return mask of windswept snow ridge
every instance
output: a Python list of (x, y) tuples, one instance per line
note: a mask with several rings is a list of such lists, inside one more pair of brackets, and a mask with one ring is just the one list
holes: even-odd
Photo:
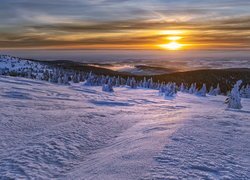
[(103, 92), (101, 87), (85, 86), (73, 83), (69, 86), (48, 83), (48, 82), (15, 77), (0, 76), (0, 179), (108, 179), (224, 179), (250, 179), (250, 156), (249, 152), (250, 146), (250, 99), (242, 99), (243, 109), (235, 111), (227, 110), (224, 103), (225, 97), (219, 96), (198, 97), (187, 93), (178, 93), (175, 98), (165, 99), (158, 95), (158, 90), (137, 88), (137, 89), (114, 87), (114, 92)]

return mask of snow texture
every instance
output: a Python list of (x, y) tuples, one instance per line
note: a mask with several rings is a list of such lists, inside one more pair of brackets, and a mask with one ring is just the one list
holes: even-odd
[(54, 84), (48, 82), (14, 77), (0, 76), (0, 179), (108, 179), (122, 179), (126, 180), (133, 179), (250, 179), (250, 99), (242, 99), (243, 110), (233, 110), (227, 109), (224, 103), (225, 97), (220, 95), (216, 96), (199, 97), (186, 93), (178, 93), (174, 99), (166, 100), (158, 95), (157, 90), (153, 90), (141, 88), (133, 89), (125, 87), (121, 88), (115, 87), (113, 93), (102, 92), (101, 87), (83, 86), (82, 82), (78, 84), (73, 83), (69, 86)]

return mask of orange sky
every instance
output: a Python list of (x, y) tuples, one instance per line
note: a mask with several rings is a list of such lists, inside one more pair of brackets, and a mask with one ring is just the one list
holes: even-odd
[[(20, 48), (27, 49), (65, 49), (152, 49), (181, 50), (190, 49), (200, 50), (207, 49), (250, 49), (250, 2), (243, 0), (236, 1), (226, 0), (221, 0), (218, 2), (211, 0), (204, 1), (192, 0), (169, 1), (157, 0), (147, 0), (143, 1), (135, 0), (122, 0), (118, 2), (111, 0), (100, 0), (96, 1), (84, 0), (71, 0), (54, 1), (44, 0), (39, 2), (31, 0), (2, 0), (0, 8), (0, 49)], [(181, 38), (178, 39), (172, 39), (177, 36)]]

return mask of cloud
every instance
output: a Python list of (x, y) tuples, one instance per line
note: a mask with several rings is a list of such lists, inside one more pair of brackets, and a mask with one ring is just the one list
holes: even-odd
[[(143, 1), (135, 0), (122, 0), (118, 2), (114, 0), (62, 0), (58, 1), (48, 0), (39, 1), (27, 0), (2, 0), (0, 10), (0, 47), (4, 48), (17, 47), (79, 46), (85, 46), (112, 45), (132, 47), (139, 45), (154, 45), (165, 41), (166, 37), (159, 34), (158, 31), (176, 29), (189, 31), (183, 35), (182, 43), (187, 43), (199, 45), (204, 45), (216, 48), (230, 46), (233, 48), (250, 47), (250, 15), (249, 10), (250, 6), (250, 2), (246, 0), (232, 1), (234, 0), (222, 0), (218, 2), (211, 0), (204, 1), (192, 0), (171, 0), (167, 1), (163, 0), (147, 0)], [(69, 38), (74, 36), (78, 38)]]

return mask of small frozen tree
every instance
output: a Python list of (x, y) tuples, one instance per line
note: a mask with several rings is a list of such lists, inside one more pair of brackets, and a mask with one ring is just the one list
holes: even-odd
[(126, 83), (127, 86), (130, 86), (130, 77), (128, 77)]
[(77, 76), (77, 81), (80, 82), (81, 82), (81, 74), (80, 72)]
[(93, 74), (92, 76), (92, 72), (91, 72), (87, 74), (86, 82), (83, 84), (89, 86), (93, 86), (94, 84), (94, 80), (95, 78)]
[(148, 81), (147, 83), (146, 77), (144, 77), (142, 85), (143, 88), (148, 88)]
[(214, 90), (213, 86), (211, 86), (209, 91), (208, 94), (210, 95), (214, 95)]
[(109, 92), (114, 92), (112, 83), (112, 79), (111, 81), (110, 77), (107, 84), (103, 84), (102, 87), (102, 91)]
[(228, 108), (236, 109), (240, 109), (242, 108), (240, 94), (239, 89), (242, 82), (240, 79), (239, 81), (237, 81), (230, 93), (226, 101), (227, 105), (228, 103)]
[(59, 76), (58, 79), (58, 84), (62, 84), (63, 81), (61, 76)]
[(250, 85), (248, 84), (245, 89), (245, 98), (250, 98)]
[(194, 93), (194, 84), (192, 83), (189, 89), (189, 93), (192, 94)]
[(126, 80), (125, 79), (121, 77), (120, 80), (120, 85), (123, 86), (126, 84)]
[(130, 87), (134, 89), (138, 88), (137, 87), (137, 83), (134, 77), (132, 77), (132, 79), (130, 81)]
[(214, 96), (215, 96), (219, 95), (221, 91), (220, 90), (219, 84), (218, 83), (216, 89), (215, 87), (214, 89), (212, 85), (211, 87), (208, 94)]
[(215, 95), (217, 95), (221, 94), (221, 92), (219, 83), (218, 83), (216, 88), (215, 91)]
[(115, 80), (115, 86), (118, 87), (120, 86), (120, 77), (118, 76)]
[(138, 83), (138, 87), (143, 88), (143, 81), (141, 79)]
[(79, 81), (78, 74), (75, 73), (72, 77), (72, 81), (75, 83), (79, 83)]
[(69, 79), (67, 74), (65, 72), (63, 79), (63, 84), (68, 85), (69, 83)]
[(165, 86), (161, 86), (159, 90), (159, 95), (163, 95), (165, 92), (166, 87)]
[(186, 90), (184, 84), (185, 83), (181, 83), (180, 90), (181, 92), (185, 92)]
[(105, 76), (103, 75), (102, 74), (100, 82), (102, 86), (103, 85), (106, 84), (106, 80), (107, 81)]
[(250, 85), (249, 84), (247, 85), (246, 86), (241, 88), (240, 93), (241, 97), (244, 98), (250, 98)]
[(207, 92), (206, 85), (207, 84), (203, 84), (202, 88), (196, 93), (196, 95), (205, 97)]
[(165, 98), (172, 97), (174, 97), (176, 94), (177, 93), (176, 88), (176, 84), (174, 83), (170, 83), (165, 87), (165, 91), (164, 94)]
[(156, 84), (156, 89), (159, 90), (161, 86), (161, 83), (158, 81)]
[(151, 77), (149, 80), (148, 78), (148, 87), (149, 89), (153, 89), (153, 83), (154, 85), (153, 80)]

